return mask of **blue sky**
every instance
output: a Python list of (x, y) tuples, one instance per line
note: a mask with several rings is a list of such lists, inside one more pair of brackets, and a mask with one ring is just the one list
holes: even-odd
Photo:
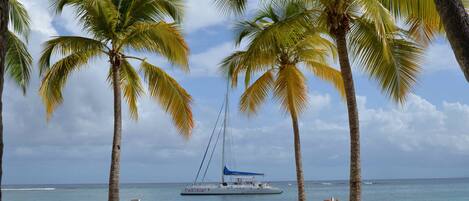
[[(362, 138), (362, 169), (364, 178), (406, 178), (469, 177), (469, 86), (459, 69), (449, 46), (444, 39), (440, 39), (427, 50), (423, 63), (424, 70), (406, 104), (399, 106), (388, 100), (379, 90), (375, 83), (355, 68), (355, 75), (360, 114)], [(19, 89), (7, 80), (4, 103), (5, 140), (6, 144), (4, 181), (8, 184), (35, 183), (106, 183), (108, 174), (112, 135), (112, 92), (106, 80), (107, 68), (105, 61), (95, 61), (82, 71), (75, 73), (69, 81), (64, 93), (65, 100), (48, 123), (45, 119), (44, 108), (37, 93), (39, 81), (36, 71), (27, 95), (23, 97)], [(130, 120), (126, 111), (124, 115), (124, 133), (122, 149), (122, 182), (178, 182), (191, 181), (194, 176), (223, 98), (225, 83), (216, 69), (222, 58), (234, 50), (230, 28), (233, 19), (220, 15), (213, 7), (210, 0), (188, 0), (184, 30), (191, 49), (191, 74), (185, 74), (168, 66), (165, 61), (154, 55), (145, 55), (153, 62), (167, 68), (193, 96), (196, 125), (192, 138), (187, 141), (179, 136), (159, 106), (146, 96), (139, 101), (140, 119), (137, 123)], [(257, 116), (248, 117), (237, 112), (237, 102), (241, 90), (234, 90), (231, 97), (231, 118), (230, 130), (232, 141), (230, 165), (241, 170), (249, 170), (266, 173), (266, 180), (294, 180), (293, 141), (290, 120), (272, 100), (267, 101)], [(310, 102), (308, 110), (302, 114), (300, 121), (305, 175), (305, 179), (344, 179), (348, 177), (348, 126), (345, 106), (332, 87), (308, 75)], [(60, 16), (54, 16), (49, 9), (47, 0), (24, 1), (32, 17), (32, 33), (29, 46), (36, 60), (40, 51), (40, 44), (54, 35), (67, 34), (84, 35), (69, 9)], [(218, 166), (213, 166), (209, 178), (215, 181), (219, 174)], [(215, 155), (214, 165), (218, 165), (219, 156)]]

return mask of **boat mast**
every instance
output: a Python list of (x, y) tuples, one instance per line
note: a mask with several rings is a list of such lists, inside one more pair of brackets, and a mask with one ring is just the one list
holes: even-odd
[(224, 169), (226, 164), (225, 161), (225, 139), (226, 133), (227, 121), (229, 102), (229, 79), (228, 77), (226, 91), (225, 104), (224, 119), (223, 123), (223, 127), (222, 152), (222, 166), (221, 179), (222, 183), (225, 183), (224, 176)]

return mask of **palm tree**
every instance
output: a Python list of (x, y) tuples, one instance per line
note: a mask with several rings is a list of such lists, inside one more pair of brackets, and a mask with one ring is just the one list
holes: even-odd
[[(250, 114), (256, 113), (259, 106), (263, 103), (270, 92), (280, 102), (281, 106), (291, 117), (293, 129), (296, 171), (298, 191), (298, 200), (302, 201), (306, 200), (301, 155), (298, 117), (306, 107), (308, 100), (306, 79), (301, 69), (303, 67), (311, 72), (316, 76), (334, 85), (339, 91), (343, 92), (343, 82), (339, 71), (327, 65), (326, 60), (330, 52), (335, 53), (335, 46), (328, 40), (324, 38), (310, 26), (309, 17), (304, 7), (300, 4), (291, 3), (281, 7), (272, 5), (259, 11), (253, 20), (240, 22), (238, 26), (237, 44), (244, 40), (248, 41), (249, 45), (245, 51), (239, 51), (226, 58), (222, 63), (225, 69), (229, 69), (233, 85), (236, 86), (239, 73), (244, 75), (247, 88), (241, 96), (240, 105), (240, 111)], [(257, 74), (261, 74), (254, 82), (250, 84), (251, 77)], [(309, 26), (296, 26), (301, 24)]]
[[(175, 0), (56, 0), (52, 6), (60, 13), (65, 6), (72, 6), (85, 30), (92, 36), (91, 38), (75, 36), (58, 36), (46, 42), (39, 62), (40, 72), (43, 77), (40, 88), (40, 92), (49, 118), (56, 107), (63, 102), (62, 89), (71, 73), (80, 69), (93, 59), (108, 58), (110, 65), (108, 79), (113, 88), (114, 96), (114, 128), (111, 165), (110, 169), (108, 201), (119, 201), (119, 180), (122, 124), (121, 113), (121, 101), (122, 95), (129, 106), (131, 119), (138, 119), (137, 100), (144, 92), (142, 87), (140, 75), (132, 65), (131, 60), (140, 61), (140, 71), (148, 85), (148, 92), (170, 115), (178, 131), (186, 137), (190, 136), (194, 124), (190, 105), (191, 97), (177, 82), (161, 68), (149, 63), (146, 58), (131, 56), (128, 52), (147, 53), (153, 53), (165, 57), (170, 62), (184, 71), (188, 71), (188, 48), (181, 34), (177, 24), (165, 22), (169, 18), (178, 23), (183, 14), (182, 1)], [(61, 58), (51, 66), (51, 59), (54, 54)]]
[(434, 0), (435, 5), (442, 20), (446, 34), (450, 43), (456, 58), (465, 76), (467, 81), (469, 82), (469, 17), (462, 1), (460, 0)]
[[(2, 103), (3, 93), (5, 72), (7, 72), (12, 80), (21, 88), (24, 94), (26, 93), (26, 89), (29, 84), (31, 67), (32, 67), (32, 58), (30, 54), (27, 50), (26, 44), (22, 42), (27, 40), (30, 30), (29, 26), (30, 24), (30, 19), (24, 6), (16, 0), (11, 0), (7, 1), (3, 0), (0, 3), (0, 84), (0, 187), (2, 182), (3, 168), (3, 152), (4, 148), (3, 137), (3, 101)], [(2, 200), (2, 195), (0, 191), (0, 201)], [(9, 24), (12, 30), (8, 30)]]
[(383, 1), (383, 5), (390, 10), (395, 17), (403, 20), (411, 29), (410, 29), (414, 36), (423, 40), (424, 44), (430, 43), (435, 36), (445, 32), (453, 50), (455, 56), (465, 76), (467, 81), (469, 81), (469, 17), (465, 8), (465, 7), (469, 6), (469, 1), (465, 0), (435, 0), (431, 1), (407, 0), (388, 0)]
[[(410, 35), (408, 31), (405, 31), (398, 27), (391, 13), (386, 7), (386, 2), (390, 5), (396, 5), (383, 0), (280, 0), (275, 2), (291, 1), (308, 3), (310, 14), (314, 20), (314, 24), (319, 24), (318, 28), (331, 37), (337, 45), (340, 68), (344, 84), (347, 106), (350, 131), (350, 188), (349, 201), (361, 201), (361, 178), (359, 121), (355, 90), (349, 54), (358, 66), (380, 85), (381, 90), (394, 101), (401, 103), (405, 101), (406, 95), (410, 92), (420, 70), (420, 60), (422, 53), (422, 49)], [(229, 8), (238, 13), (243, 11), (246, 7), (246, 0), (217, 0), (218, 5), (222, 8)]]

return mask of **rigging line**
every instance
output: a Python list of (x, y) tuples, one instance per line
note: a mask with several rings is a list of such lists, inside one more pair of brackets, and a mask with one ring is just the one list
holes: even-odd
[(226, 96), (225, 103), (226, 107), (225, 108), (225, 112), (223, 126), (223, 135), (222, 154), (222, 164), (221, 179), (222, 183), (225, 183), (224, 178), (225, 180), (224, 173), (224, 168), (226, 167), (225, 156), (225, 142), (226, 134), (228, 109), (229, 109), (229, 89), (230, 83), (228, 78), (226, 88)]
[(202, 182), (206, 181), (205, 180), (206, 174), (210, 166), (210, 164), (212, 160), (215, 150), (219, 140), (220, 136), (222, 132), (222, 128), (220, 128), (220, 129), (217, 136), (214, 146), (213, 146), (211, 154), (205, 170), (202, 178)]
[(226, 129), (225, 127), (226, 131), (225, 133), (227, 140), (227, 144), (226, 146), (227, 150), (227, 154), (224, 155), (228, 156), (228, 161), (227, 165), (231, 167), (236, 169), (237, 167), (236, 152), (234, 140), (235, 136), (233, 134), (233, 129), (234, 128), (230, 127), (232, 120), (232, 118), (230, 118), (232, 114), (232, 111), (228, 108), (227, 112)]
[(194, 185), (196, 183), (198, 178), (203, 165), (208, 151), (214, 134), (216, 129), (222, 112), (225, 105), (224, 101), (218, 113), (217, 119), (216, 120), (215, 125), (210, 136), (209, 141), (205, 150), (205, 152), (203, 158), (201, 162), (194, 181)]
[(228, 146), (229, 152), (230, 159), (229, 157), (231, 163), (231, 167), (236, 169), (238, 168), (237, 163), (236, 153), (236, 149), (234, 140), (235, 136), (233, 134), (232, 127), (229, 127), (227, 133), (229, 133), (229, 135), (227, 135), (229, 144)]

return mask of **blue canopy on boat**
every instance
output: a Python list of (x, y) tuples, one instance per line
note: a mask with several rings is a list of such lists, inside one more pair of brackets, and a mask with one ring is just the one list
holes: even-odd
[(245, 172), (233, 171), (229, 170), (225, 165), (223, 173), (225, 175), (242, 176), (262, 176), (265, 174), (261, 173), (257, 173)]

